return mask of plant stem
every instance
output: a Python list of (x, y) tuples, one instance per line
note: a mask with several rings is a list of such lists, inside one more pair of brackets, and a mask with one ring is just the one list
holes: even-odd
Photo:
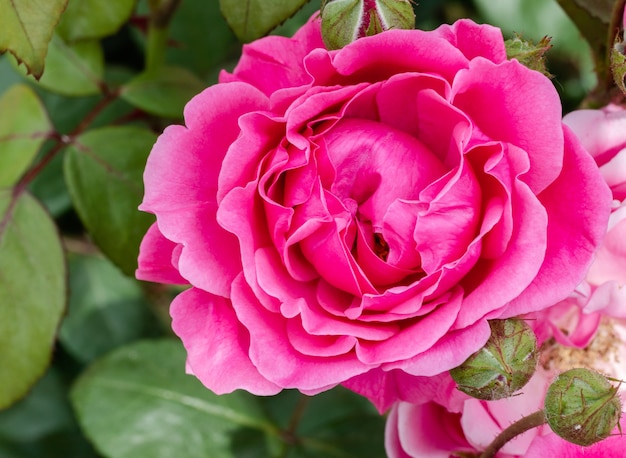
[(151, 21), (149, 26), (147, 38), (146, 58), (145, 69), (148, 72), (155, 72), (162, 66), (165, 61), (165, 55), (168, 38), (168, 27), (161, 27), (157, 26)]
[(182, 0), (165, 0), (161, 2), (153, 2), (150, 17), (147, 38), (145, 71), (150, 72), (156, 71), (161, 67), (165, 61), (165, 55), (169, 34), (169, 25), (172, 17)]
[(509, 441), (521, 434), (535, 427), (545, 424), (547, 422), (543, 409), (531, 414), (510, 425), (510, 426), (501, 432), (481, 454), (479, 458), (493, 458), (500, 449)]
[(280, 455), (281, 458), (286, 456), (289, 450), (289, 446), (297, 442), (296, 431), (310, 400), (310, 397), (305, 395), (301, 395), (295, 407), (286, 430), (281, 435), (283, 442), (283, 448)]

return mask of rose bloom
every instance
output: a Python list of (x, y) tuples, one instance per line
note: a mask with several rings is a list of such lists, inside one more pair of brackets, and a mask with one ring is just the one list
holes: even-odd
[(184, 109), (185, 126), (169, 126), (155, 144), (145, 169), (145, 198), (140, 208), (157, 216), (142, 244), (137, 275), (139, 279), (192, 285), (171, 303), (173, 328), (188, 350), (187, 369), (217, 394), (240, 389), (266, 396), (291, 387), (312, 395), (342, 383), (367, 396), (382, 410), (397, 398), (406, 398), (415, 378), (435, 375), (456, 367), (490, 337), (487, 319), (509, 317), (542, 309), (567, 296), (583, 278), (606, 227), (611, 197), (595, 163), (561, 119), (561, 104), (549, 79), (507, 58), (500, 30), (465, 20), (430, 31), (393, 30), (355, 41), (337, 52), (324, 49), (317, 18), (308, 22), (293, 38), (267, 37), (246, 46), (233, 73), (221, 73), (220, 82), (193, 98)]

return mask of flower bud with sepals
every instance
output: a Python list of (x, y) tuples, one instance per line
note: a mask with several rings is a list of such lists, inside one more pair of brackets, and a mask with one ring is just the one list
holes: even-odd
[(391, 29), (413, 29), (415, 25), (415, 14), (410, 0), (328, 0), (323, 3), (321, 11), (321, 29), (324, 42), (328, 49), (339, 49), (361, 37), (370, 36)]
[(619, 422), (621, 415), (621, 403), (617, 393), (618, 387), (611, 384), (607, 378), (596, 372), (582, 368), (574, 368), (559, 375), (548, 389), (544, 403), (544, 410), (548, 424), (555, 433), (564, 439), (577, 445), (586, 446), (596, 443), (609, 436)]
[(535, 372), (537, 361), (536, 337), (528, 325), (520, 319), (509, 319), (505, 320), (490, 320), (491, 336), (482, 349), (472, 355), (460, 366), (450, 371), (452, 377), (458, 385), (458, 389), (473, 397), (484, 400), (495, 400), (510, 397), (527, 383)]

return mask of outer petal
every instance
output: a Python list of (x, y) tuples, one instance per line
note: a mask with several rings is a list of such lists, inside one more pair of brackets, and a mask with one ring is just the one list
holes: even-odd
[(583, 279), (592, 261), (592, 255), (604, 237), (610, 212), (611, 193), (598, 172), (594, 161), (578, 142), (571, 131), (565, 126), (565, 153), (562, 173), (556, 181), (539, 196), (549, 215), (547, 250), (545, 260), (537, 276), (530, 286), (517, 298), (510, 303), (502, 317), (509, 317), (537, 310), (558, 302), (568, 296)]
[(444, 24), (434, 31), (460, 50), (465, 56), (469, 60), (473, 59), (480, 56), (488, 59), (495, 63), (499, 63), (507, 60), (503, 37), (500, 29), (486, 24), (479, 24), (467, 19), (462, 19), (451, 25)]
[(376, 407), (382, 415), (392, 404), (398, 401), (409, 402), (415, 404), (422, 404), (433, 401), (445, 407), (452, 412), (461, 412), (463, 402), (469, 397), (456, 388), (456, 384), (447, 372), (431, 377), (420, 377), (411, 375), (399, 370), (384, 371), (380, 369), (373, 369), (365, 374), (357, 376), (343, 383), (342, 385), (368, 398)]
[(472, 60), (468, 71), (459, 72), (453, 84), (453, 104), (462, 110), (488, 138), (513, 144), (527, 152), (530, 160), (530, 169), (522, 178), (535, 193), (539, 193), (555, 180), (561, 171), (563, 140), (561, 133), (561, 105), (559, 97), (551, 82), (544, 76), (525, 67), (516, 61), (507, 61), (498, 65), (481, 58)]
[(174, 251), (177, 245), (164, 237), (159, 230), (155, 222), (149, 229), (141, 243), (138, 261), (138, 268), (136, 271), (136, 278), (140, 280), (171, 284), (186, 284), (188, 283), (179, 273), (174, 262)]
[(254, 86), (269, 96), (278, 90), (310, 84), (312, 80), (311, 76), (307, 74), (303, 65), (304, 57), (315, 48), (325, 48), (321, 37), (320, 20), (313, 18), (291, 38), (272, 36), (266, 37), (243, 46), (242, 55), (232, 74), (225, 72), (220, 73), (220, 83), (236, 81), (246, 82)]
[[(397, 426), (389, 425), (397, 430), (399, 439), (404, 451), (411, 457), (448, 458), (455, 452), (465, 451), (470, 453), (475, 451), (464, 437), (460, 426), (459, 415), (451, 413), (437, 404), (433, 402), (421, 405), (414, 405), (406, 403), (400, 403), (397, 407), (397, 418), (391, 417), (389, 421), (397, 421)], [(391, 430), (386, 435), (391, 434)]]
[[(534, 439), (530, 447), (525, 454), (525, 458), (543, 458), (547, 457), (570, 458), (623, 458), (625, 449), (624, 437), (620, 431), (616, 429), (611, 436), (597, 443), (587, 447), (584, 447), (565, 441), (555, 434), (551, 433), (543, 436), (539, 436)], [(622, 419), (620, 423), (623, 430), (626, 430), (626, 420)]]
[(248, 356), (249, 334), (237, 319), (228, 300), (202, 291), (196, 288), (192, 288), (178, 295), (171, 305), (172, 327), (174, 331), (181, 339), (187, 350), (187, 364), (195, 376), (206, 386), (217, 394), (229, 393), (237, 389), (244, 389), (256, 395), (274, 395), (282, 389), (260, 375)]
[(266, 97), (253, 87), (242, 83), (231, 83), (211, 87), (192, 99), (185, 108), (185, 117), (188, 127), (172, 126), (167, 128), (154, 146), (147, 163), (144, 175), (146, 193), (139, 209), (156, 214), (159, 228), (166, 238), (183, 246), (178, 267), (183, 277), (195, 286), (228, 298), (231, 282), (241, 270), (236, 238), (222, 229), (216, 222), (217, 201), (216, 196), (219, 167), (230, 145), (239, 134), (238, 118), (247, 112), (265, 109), (268, 102)]
[(348, 354), (331, 357), (308, 356), (297, 351), (287, 339), (286, 319), (278, 314), (269, 312), (260, 305), (241, 275), (233, 283), (232, 301), (238, 319), (250, 330), (250, 357), (254, 364), (265, 377), (283, 388), (295, 388), (311, 393), (320, 392), (338, 384), (354, 376), (365, 372), (371, 368), (358, 361), (353, 354)]
[(482, 347), (486, 342), (490, 335), (490, 329), (486, 320), (480, 320), (473, 325), (466, 328), (454, 331), (450, 331), (429, 349), (423, 353), (405, 361), (382, 365), (386, 370), (396, 368), (401, 369), (410, 374), (425, 376), (431, 376), (440, 374), (460, 365), (473, 353)]
[(615, 111), (613, 110), (577, 110), (568, 114), (563, 117), (563, 122), (572, 129), (588, 152), (602, 165), (607, 160), (604, 158), (610, 158), (619, 150), (626, 147), (626, 110)]
[(470, 64), (462, 52), (443, 38), (434, 33), (418, 30), (390, 30), (383, 33), (357, 40), (338, 51), (332, 56), (332, 66), (339, 75), (348, 76), (356, 82), (385, 80), (396, 74), (406, 72), (416, 72), (440, 75), (449, 81), (453, 79), (456, 73)]

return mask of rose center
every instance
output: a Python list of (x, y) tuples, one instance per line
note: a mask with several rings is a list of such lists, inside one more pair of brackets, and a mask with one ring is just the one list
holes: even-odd
[[(446, 172), (443, 163), (417, 139), (404, 132), (374, 121), (353, 119), (343, 119), (324, 135), (328, 156), (334, 168), (335, 178), (330, 190), (360, 221), (371, 223), (373, 231), (379, 235), (378, 242), (384, 247), (383, 231), (385, 214), (394, 201), (401, 200), (417, 200), (421, 191), (427, 186)], [(376, 251), (383, 254), (388, 247)]]

